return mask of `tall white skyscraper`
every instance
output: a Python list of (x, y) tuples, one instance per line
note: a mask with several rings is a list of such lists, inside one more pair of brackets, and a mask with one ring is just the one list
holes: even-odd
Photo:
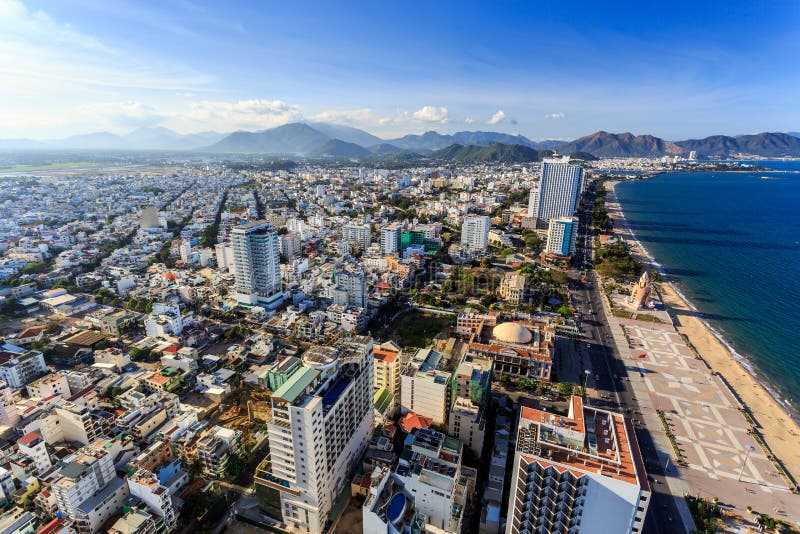
[(581, 166), (570, 165), (568, 155), (561, 158), (549, 158), (544, 160), (541, 171), (541, 178), (537, 195), (532, 188), (529, 203), (529, 217), (537, 218), (537, 226), (543, 227), (547, 225), (550, 219), (571, 216), (576, 212), (583, 187), (584, 171)]
[(547, 241), (545, 251), (548, 253), (566, 256), (574, 254), (578, 227), (578, 217), (561, 217), (549, 220)]
[(256, 221), (233, 228), (231, 232), (231, 244), (233, 249), (235, 273), (235, 284), (238, 302), (247, 305), (263, 305), (269, 307), (276, 307), (282, 301), (278, 236), (272, 229), (272, 225), (265, 221)]
[(476, 253), (481, 253), (486, 251), (488, 244), (488, 235), (491, 224), (491, 219), (487, 216), (476, 216), (475, 215), (465, 217), (462, 225), (461, 244), (463, 248), (469, 252)]
[(381, 229), (381, 245), (383, 254), (387, 254), (387, 255), (396, 253), (400, 250), (402, 226), (398, 224), (391, 224)]
[(270, 455), (256, 470), (255, 483), (279, 490), (283, 521), (292, 527), (292, 532), (321, 533), (335, 504), (349, 489), (350, 481), (358, 466), (360, 456), (366, 448), (373, 431), (373, 339), (367, 336), (351, 336), (340, 341), (334, 346), (313, 346), (304, 353), (301, 366), (271, 395), (272, 415), (268, 425)]

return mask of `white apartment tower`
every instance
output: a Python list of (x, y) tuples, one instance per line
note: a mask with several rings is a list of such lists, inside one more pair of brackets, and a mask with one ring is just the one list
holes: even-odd
[(583, 187), (584, 177), (584, 171), (582, 167), (577, 165), (570, 165), (568, 155), (561, 158), (551, 158), (545, 159), (542, 165), (540, 182), (537, 195), (534, 188), (531, 192), (528, 216), (536, 219), (537, 226), (544, 227), (550, 219), (571, 216), (576, 212)]
[(631, 423), (618, 413), (583, 406), (582, 398), (574, 396), (571, 401), (567, 418), (527, 407), (521, 408), (512, 472), (514, 476), (507, 512), (506, 534), (567, 532), (584, 534), (619, 533), (637, 533), (642, 529), (651, 493), (642, 458)]
[(357, 245), (362, 250), (366, 250), (371, 243), (371, 229), (370, 225), (365, 223), (361, 224), (354, 223), (350, 223), (342, 227), (343, 242), (348, 244), (353, 243)]
[(255, 483), (279, 490), (283, 520), (295, 531), (307, 533), (322, 533), (334, 504), (344, 491), (349, 492), (349, 482), (373, 432), (373, 339), (366, 336), (351, 336), (340, 341), (334, 346), (314, 346), (304, 353), (301, 366), (271, 395), (272, 417), (268, 424), (270, 455), (256, 470)]
[(397, 253), (400, 251), (401, 236), (402, 226), (398, 224), (391, 224), (381, 229), (381, 247), (383, 254), (389, 255)]
[(245, 305), (262, 305), (268, 307), (276, 307), (282, 300), (278, 237), (271, 224), (265, 221), (256, 221), (232, 228), (231, 241), (234, 255), (235, 285), (238, 302)]
[(491, 224), (491, 219), (487, 216), (479, 216), (473, 215), (465, 217), (462, 225), (461, 244), (464, 249), (471, 253), (482, 253), (486, 251), (488, 244), (488, 235)]

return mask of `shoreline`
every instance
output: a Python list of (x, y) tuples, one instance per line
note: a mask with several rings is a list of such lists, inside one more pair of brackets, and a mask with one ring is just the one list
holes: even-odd
[(654, 258), (631, 229), (615, 191), (615, 187), (619, 180), (606, 183), (613, 197), (611, 206), (606, 205), (611, 218), (623, 222), (624, 229), (615, 225), (614, 232), (633, 243), (632, 252), (638, 261), (657, 270), (662, 280), (657, 282), (664, 306), (674, 312), (683, 310), (689, 312), (674, 324), (675, 329), (685, 337), (712, 370), (720, 375), (734, 394), (741, 406), (755, 418), (760, 433), (772, 452), (783, 464), (785, 468), (796, 480), (800, 480), (800, 447), (796, 447), (800, 439), (800, 417), (796, 408), (785, 401), (780, 394), (759, 372), (756, 366), (734, 348), (719, 330), (709, 323), (700, 310), (677, 287), (669, 270)]

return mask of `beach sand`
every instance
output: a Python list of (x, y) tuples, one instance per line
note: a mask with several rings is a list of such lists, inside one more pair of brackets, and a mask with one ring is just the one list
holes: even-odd
[[(800, 481), (800, 426), (753, 375), (737, 360), (732, 352), (713, 333), (698, 314), (682, 297), (670, 283), (657, 283), (657, 288), (665, 305), (673, 312), (678, 332), (686, 336), (710, 367), (725, 379), (737, 396), (753, 415), (762, 436), (770, 449), (796, 481)], [(610, 217), (614, 220), (614, 233), (625, 240), (631, 247), (631, 251), (641, 264), (651, 264), (653, 260), (630, 233), (623, 220), (623, 215), (612, 194), (607, 196), (606, 206)], [(614, 182), (608, 184), (608, 190), (613, 191)]]

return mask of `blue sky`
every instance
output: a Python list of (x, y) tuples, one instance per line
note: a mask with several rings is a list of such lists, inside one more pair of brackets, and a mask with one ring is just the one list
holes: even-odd
[(0, 0), (0, 137), (49, 138), (101, 130), (123, 133), (140, 126), (165, 126), (184, 133), (211, 130), (262, 129), (297, 120), (322, 120), (360, 127), (384, 137), (427, 131), (492, 130), (523, 134), (532, 138), (574, 138), (600, 129), (654, 134), (668, 139), (800, 129), (800, 3), (794, 0), (755, 2), (614, 2), (503, 2), (201, 2), (189, 0), (61, 0), (57, 2)]

